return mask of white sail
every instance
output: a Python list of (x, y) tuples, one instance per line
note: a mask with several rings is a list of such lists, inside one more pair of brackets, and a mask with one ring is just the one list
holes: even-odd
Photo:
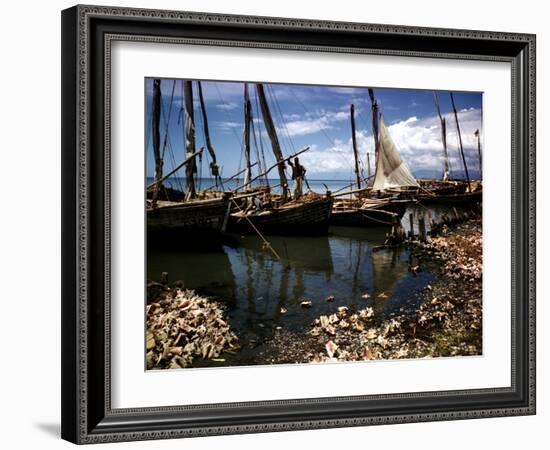
[(418, 187), (419, 186), (406, 164), (402, 159), (398, 150), (392, 139), (388, 129), (386, 127), (382, 118), (380, 118), (379, 127), (379, 145), (375, 179), (373, 186), (373, 190), (378, 191), (393, 188), (412, 186)]

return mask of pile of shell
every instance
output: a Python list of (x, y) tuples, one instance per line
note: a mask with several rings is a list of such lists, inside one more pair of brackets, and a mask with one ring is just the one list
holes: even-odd
[(215, 302), (197, 295), (191, 290), (174, 289), (166, 291), (164, 297), (147, 305), (147, 318), (146, 355), (147, 369), (181, 368), (190, 366), (195, 358), (216, 359), (225, 351), (230, 351), (237, 348), (237, 337), (232, 331), (224, 316), (222, 306)]
[(399, 352), (392, 344), (392, 336), (401, 329), (401, 320), (391, 319), (381, 324), (375, 324), (373, 320), (374, 310), (369, 307), (350, 314), (348, 307), (339, 307), (338, 312), (329, 316), (324, 315), (315, 320), (309, 334), (318, 338), (318, 342), (322, 344), (322, 350), (312, 356), (312, 362), (349, 361), (398, 358), (406, 357), (409, 353)]
[(429, 241), (424, 243), (418, 243), (420, 250), (430, 254), (443, 262), (442, 272), (447, 275), (456, 279), (475, 280), (480, 280), (482, 277), (482, 254), (483, 244), (481, 226), (481, 220), (471, 220), (464, 224), (454, 227), (450, 229), (445, 226), (441, 236), (433, 238)]
[(414, 313), (406, 314), (375, 324), (373, 309), (369, 307), (351, 314), (345, 306), (338, 309), (338, 313), (316, 319), (309, 334), (317, 340), (314, 352), (307, 355), (310, 362), (353, 361), (365, 360), (477, 355), (481, 354), (482, 334), (482, 244), (481, 221), (472, 220), (465, 224), (445, 229), (442, 235), (425, 243), (417, 243), (417, 249), (422, 255), (442, 262), (442, 278), (432, 286), (428, 286), (425, 291), (425, 300)]

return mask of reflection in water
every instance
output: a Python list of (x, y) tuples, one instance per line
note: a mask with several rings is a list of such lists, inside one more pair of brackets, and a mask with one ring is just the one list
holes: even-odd
[[(183, 280), (186, 287), (195, 289), (201, 294), (214, 297), (227, 305), (230, 322), (240, 339), (243, 349), (231, 357), (231, 364), (254, 364), (254, 355), (262, 349), (262, 343), (270, 339), (277, 327), (300, 333), (307, 331), (313, 320), (323, 314), (333, 314), (340, 305), (359, 310), (369, 306), (374, 308), (376, 317), (381, 320), (417, 306), (423, 288), (434, 279), (434, 274), (424, 269), (415, 278), (408, 270), (409, 251), (396, 249), (373, 252), (372, 248), (383, 242), (387, 229), (333, 227), (326, 237), (292, 237), (270, 236), (269, 241), (282, 258), (281, 262), (262, 248), (262, 242), (257, 236), (236, 236), (237, 243), (206, 252), (190, 251), (182, 252), (148, 249), (148, 278), (157, 279), (162, 271), (168, 272), (171, 280)], [(305, 299), (312, 301), (312, 307), (306, 310), (299, 303)], [(336, 297), (332, 303), (324, 300), (330, 295)], [(362, 298), (365, 293), (370, 295), (369, 299)], [(378, 298), (382, 293), (388, 298)]]

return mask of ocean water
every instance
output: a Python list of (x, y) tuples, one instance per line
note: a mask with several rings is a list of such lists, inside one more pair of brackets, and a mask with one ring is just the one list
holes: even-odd
[[(307, 183), (303, 185), (304, 192), (310, 190), (321, 194), (329, 190), (334, 193), (339, 190), (351, 189), (353, 180), (327, 180), (307, 179)], [(179, 177), (172, 177), (163, 182), (169, 188), (185, 191), (185, 178)], [(244, 182), (242, 178), (229, 180), (222, 180), (224, 190), (234, 190), (243, 185)], [(197, 181), (197, 189), (204, 190), (215, 186), (213, 178), (199, 178)], [(269, 179), (269, 184), (276, 193), (282, 191), (279, 185), (280, 179)], [(253, 181), (252, 186), (255, 187), (265, 185), (265, 179)], [(145, 184), (149, 185), (154, 182), (153, 177), (148, 177)], [(292, 188), (292, 180), (289, 179), (289, 187)]]

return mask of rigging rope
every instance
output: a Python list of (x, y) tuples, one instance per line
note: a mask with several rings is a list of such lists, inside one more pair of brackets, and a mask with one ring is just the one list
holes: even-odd
[[(337, 148), (336, 144), (328, 135), (323, 128), (316, 124), (317, 128), (318, 128), (333, 147), (335, 149)], [(309, 112), (306, 107), (293, 91), (291, 88), (290, 92), (307, 114), (309, 114)], [(339, 156), (346, 165), (349, 165), (349, 162), (340, 152), (336, 151), (335, 153)]]
[[(168, 155), (170, 159), (171, 165), (172, 163), (171, 169), (173, 169), (177, 166), (174, 152), (171, 140), (168, 134), (169, 124), (168, 119), (164, 111), (164, 104), (165, 103), (161, 102), (161, 113), (166, 131), (166, 136), (165, 134), (167, 145), (168, 151)], [(183, 186), (180, 179), (176, 177), (174, 185), (170, 184), (170, 188), (179, 188), (183, 193), (184, 191)], [(164, 152), (166, 149), (165, 147), (163, 150), (163, 161), (164, 159)]]
[[(220, 100), (223, 104), (225, 106), (226, 110), (230, 109), (229, 105), (226, 103), (217, 84), (218, 83), (213, 83), (216, 89), (218, 96)], [(233, 133), (236, 138), (239, 145), (241, 147), (243, 146), (243, 142), (236, 132), (234, 128), (233, 127), (229, 127)]]
[(290, 135), (279, 104), (272, 85), (267, 85), (268, 91), (270, 92), (270, 96), (275, 107), (276, 111), (279, 115), (281, 124), (281, 129), (286, 135), (287, 140), (290, 146), (289, 152), (293, 152), (295, 147)]
[[(237, 140), (238, 143), (241, 151), (241, 155), (239, 161), (239, 170), (241, 166), (241, 159), (243, 158), (244, 150), (244, 133), (241, 139), (233, 127), (229, 127)], [(226, 108), (226, 111), (230, 109), (228, 104), (224, 100), (220, 90), (217, 83), (212, 83), (214, 86), (217, 92), (219, 98), (222, 103)]]
[[(173, 102), (176, 83), (176, 80), (174, 80), (171, 95), (169, 109), (168, 113), (168, 117), (165, 122), (165, 132), (163, 144), (163, 149), (161, 158), (164, 159), (165, 152), (167, 144), (169, 127), (172, 112), (172, 108)], [(161, 111), (163, 110), (164, 106), (164, 100), (161, 94)]]
[[(263, 165), (263, 170), (261, 171), (265, 172), (267, 166), (265, 156), (264, 147), (264, 143), (262, 134), (260, 126), (258, 126), (258, 133), (260, 144), (261, 158)], [(256, 112), (258, 119), (260, 116), (260, 109), (259, 102), (257, 94), (255, 97)], [(269, 182), (267, 172), (265, 175), (265, 179), (267, 186), (269, 186)]]
[[(149, 119), (147, 120), (148, 124), (146, 128), (147, 129), (146, 136), (146, 144), (145, 142), (146, 148), (146, 153), (149, 153), (150, 144), (151, 140), (151, 134), (149, 130), (153, 127), (152, 126), (153, 120), (151, 112), (149, 112)], [(148, 158), (146, 156), (146, 175), (147, 173), (147, 162)]]

